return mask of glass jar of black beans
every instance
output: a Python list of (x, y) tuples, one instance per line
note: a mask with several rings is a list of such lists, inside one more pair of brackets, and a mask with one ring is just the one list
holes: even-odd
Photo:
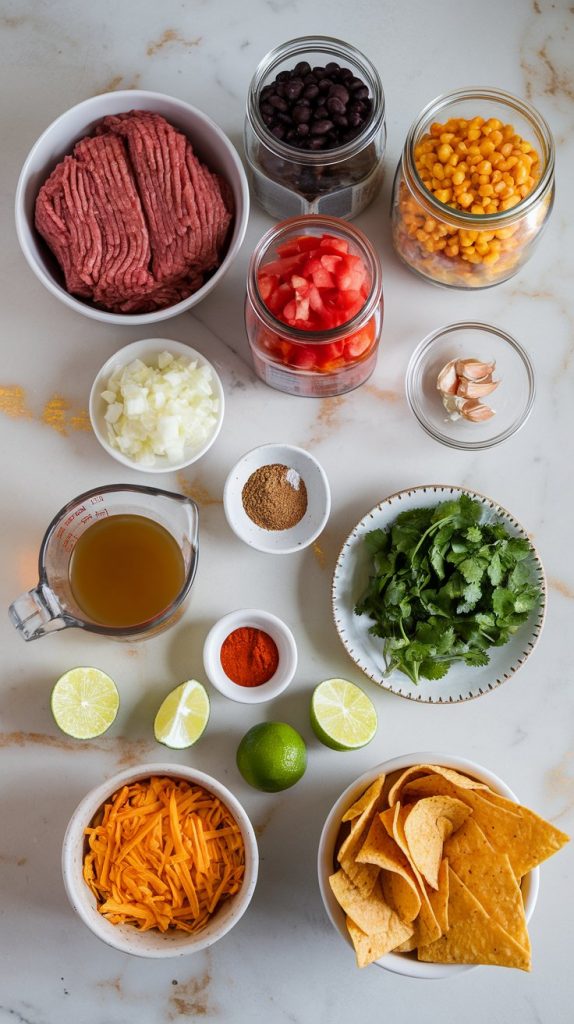
[(386, 136), (384, 95), (379, 75), (372, 63), (352, 46), (338, 39), (317, 36), (300, 38), (287, 42), (270, 52), (259, 65), (250, 86), (245, 126), (245, 144), (252, 194), (269, 215), (281, 219), (301, 214), (326, 214), (349, 220), (359, 214), (373, 199), (380, 187)]

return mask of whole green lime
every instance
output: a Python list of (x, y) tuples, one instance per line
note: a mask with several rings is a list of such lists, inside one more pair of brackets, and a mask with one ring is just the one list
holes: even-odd
[(247, 732), (239, 744), (236, 758), (237, 766), (244, 779), (254, 788), (267, 792), (276, 792), (289, 788), (299, 781), (306, 769), (307, 757), (305, 742), (298, 732), (288, 724), (275, 722), (257, 724)]

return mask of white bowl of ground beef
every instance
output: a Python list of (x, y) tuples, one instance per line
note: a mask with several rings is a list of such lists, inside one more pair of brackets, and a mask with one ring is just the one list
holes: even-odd
[(16, 226), (20, 245), (30, 267), (49, 291), (69, 307), (86, 316), (111, 324), (141, 325), (159, 322), (193, 307), (217, 285), (237, 255), (244, 238), (249, 210), (249, 193), (246, 177), (236, 150), (221, 129), (202, 112), (179, 99), (141, 89), (98, 95), (75, 106), (56, 119), (37, 140), (24, 163), (16, 193)]

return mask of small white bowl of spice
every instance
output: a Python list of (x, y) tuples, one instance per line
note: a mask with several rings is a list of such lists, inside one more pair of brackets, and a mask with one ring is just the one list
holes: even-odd
[(260, 551), (278, 554), (292, 553), (303, 549), (313, 542), (323, 530), (329, 516), (331, 501), (329, 484), (324, 470), (313, 456), (302, 448), (280, 443), (270, 443), (256, 448), (245, 454), (231, 470), (225, 484), (223, 497), (225, 514), (230, 527), (241, 540)]
[(225, 696), (240, 703), (257, 704), (273, 699), (285, 690), (293, 678), (297, 667), (297, 649), (294, 637), (287, 624), (270, 612), (259, 609), (241, 609), (229, 613), (215, 623), (207, 635), (203, 650), (204, 669), (212, 685)]

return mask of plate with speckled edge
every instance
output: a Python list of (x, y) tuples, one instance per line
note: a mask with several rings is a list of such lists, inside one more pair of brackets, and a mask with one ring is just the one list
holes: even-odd
[[(397, 695), (420, 703), (451, 704), (473, 699), (491, 692), (516, 673), (524, 664), (534, 649), (541, 633), (545, 618), (547, 599), (547, 586), (542, 562), (526, 531), (508, 511), (491, 499), (477, 492), (457, 486), (431, 484), (418, 486), (397, 492), (382, 501), (363, 517), (351, 532), (340, 551), (335, 568), (332, 586), (332, 601), (334, 621), (341, 640), (352, 660), (373, 682)], [(455, 664), (442, 680), (422, 680), (417, 686), (404, 674), (396, 670), (384, 677), (383, 641), (368, 632), (373, 620), (367, 615), (355, 615), (354, 608), (369, 582), (370, 561), (364, 538), (369, 531), (388, 528), (400, 513), (415, 508), (428, 507), (457, 498), (463, 493), (484, 506), (484, 519), (492, 518), (502, 523), (511, 535), (527, 539), (532, 549), (532, 577), (540, 586), (540, 599), (527, 620), (506, 645), (489, 649), (490, 662), (481, 668)]]

